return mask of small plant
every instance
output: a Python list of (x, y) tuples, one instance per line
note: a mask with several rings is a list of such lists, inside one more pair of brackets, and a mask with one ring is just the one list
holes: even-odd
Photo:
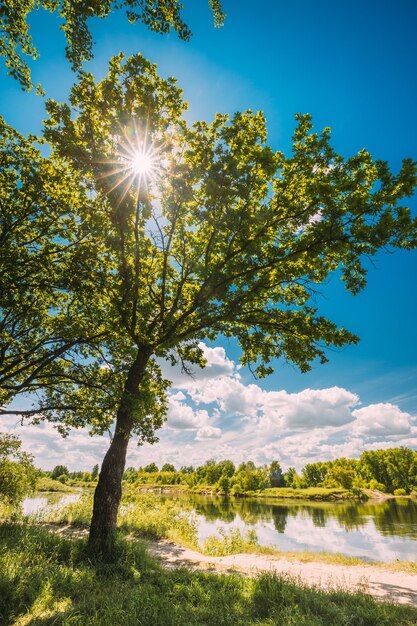
[(244, 534), (237, 528), (228, 532), (222, 528), (219, 532), (220, 537), (211, 536), (202, 543), (202, 552), (211, 556), (223, 556), (245, 552), (249, 552), (259, 546), (255, 530), (251, 530)]

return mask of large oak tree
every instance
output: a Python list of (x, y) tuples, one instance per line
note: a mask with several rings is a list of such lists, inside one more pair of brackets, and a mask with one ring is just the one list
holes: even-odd
[[(235, 337), (242, 348), (241, 362), (252, 367), (260, 377), (271, 373), (271, 360), (283, 356), (306, 372), (314, 360), (326, 361), (325, 346), (339, 346), (358, 341), (353, 334), (319, 314), (313, 297), (332, 272), (338, 275), (353, 295), (366, 285), (365, 259), (384, 249), (416, 247), (417, 224), (400, 202), (413, 193), (416, 182), (416, 164), (406, 159), (398, 175), (391, 173), (386, 162), (376, 161), (364, 150), (346, 160), (330, 146), (330, 130), (314, 133), (309, 115), (298, 115), (291, 156), (286, 157), (268, 146), (263, 113), (242, 112), (232, 117), (218, 114), (211, 123), (200, 122), (189, 127), (182, 118), (185, 105), (174, 79), (160, 79), (155, 67), (138, 54), (126, 60), (120, 55), (112, 59), (107, 77), (98, 83), (90, 73), (81, 72), (67, 105), (49, 101), (45, 137), (52, 149), (51, 159), (73, 173), (79, 193), (91, 199), (82, 206), (75, 203), (74, 233), (86, 246), (76, 245), (76, 273), (68, 266), (61, 287), (67, 298), (75, 297), (78, 321), (86, 308), (91, 341), (84, 344), (82, 353), (74, 351), (52, 361), (48, 367), (48, 380), (33, 411), (65, 427), (89, 425), (94, 433), (114, 428), (111, 443), (103, 462), (94, 499), (89, 545), (97, 552), (106, 553), (111, 546), (121, 494), (121, 485), (129, 439), (135, 434), (140, 441), (153, 441), (165, 415), (168, 382), (162, 379), (158, 358), (176, 363), (205, 365), (199, 342), (220, 336)], [(79, 324), (74, 324), (73, 337), (79, 337)], [(54, 310), (50, 324), (58, 318)]]

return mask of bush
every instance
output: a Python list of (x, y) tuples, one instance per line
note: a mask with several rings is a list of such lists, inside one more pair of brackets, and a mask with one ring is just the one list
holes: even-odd
[(384, 493), (387, 491), (386, 487), (384, 484), (380, 483), (374, 479), (371, 479), (369, 482), (369, 489), (374, 490), (380, 491)]
[(397, 488), (399, 489), (395, 489), (393, 493), (396, 496), (405, 496), (407, 495), (406, 490), (402, 488)]
[(16, 505), (20, 503), (26, 495), (34, 490), (36, 485), (37, 472), (33, 464), (33, 457), (21, 450), (21, 441), (15, 436), (0, 433), (0, 500), (6, 504), (11, 505)]

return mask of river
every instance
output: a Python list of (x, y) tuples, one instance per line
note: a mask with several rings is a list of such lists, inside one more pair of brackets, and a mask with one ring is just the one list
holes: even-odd
[[(239, 499), (204, 496), (193, 494), (161, 494), (162, 500), (175, 498), (184, 503), (184, 507), (193, 511), (197, 521), (199, 543), (210, 536), (218, 535), (221, 529), (228, 532), (238, 529), (243, 533), (251, 530), (255, 531), (259, 544), (283, 551), (299, 552), (303, 551), (337, 553), (370, 561), (392, 562), (398, 560), (417, 561), (417, 500), (401, 499), (360, 503), (334, 503), (245, 498)], [(75, 501), (80, 494), (60, 495), (49, 496), (42, 495), (24, 500), (23, 508), (25, 514), (35, 513), (45, 506), (60, 506)]]

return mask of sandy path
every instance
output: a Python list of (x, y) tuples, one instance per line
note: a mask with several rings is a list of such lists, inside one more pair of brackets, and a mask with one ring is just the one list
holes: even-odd
[[(343, 565), (320, 562), (321, 561), (305, 562), (280, 556), (251, 554), (245, 553), (219, 557), (208, 556), (165, 540), (147, 541), (150, 552), (167, 567), (185, 566), (195, 570), (200, 569), (223, 572), (239, 572), (249, 575), (254, 575), (264, 572), (274, 572), (288, 576), (300, 583), (324, 589), (341, 589), (347, 591), (361, 591), (383, 600), (417, 606), (417, 574), (410, 574), (365, 564), (357, 565)], [(44, 528), (61, 535), (75, 537), (85, 537), (88, 533), (88, 529), (77, 529), (70, 525), (42, 524)]]
[(289, 576), (299, 582), (312, 586), (316, 586), (326, 589), (341, 589), (349, 591), (361, 591), (384, 600), (417, 606), (417, 575), (393, 571), (380, 567), (369, 565), (343, 565), (320, 562), (306, 562), (291, 560), (278, 556), (247, 554), (239, 554), (221, 557), (211, 557), (166, 541), (151, 543), (150, 548), (152, 554), (156, 556), (168, 567), (186, 566), (195, 569), (206, 569), (225, 572), (230, 571), (237, 571), (252, 575), (262, 572), (275, 572)]

